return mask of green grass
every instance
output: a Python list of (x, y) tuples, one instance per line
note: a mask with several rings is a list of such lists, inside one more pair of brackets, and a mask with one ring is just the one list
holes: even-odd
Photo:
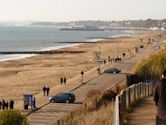
[(166, 49), (159, 52), (160, 53), (151, 56), (147, 59), (142, 61), (137, 67), (135, 73), (135, 74), (141, 78), (141, 80), (157, 79), (160, 77), (164, 69), (166, 69)]

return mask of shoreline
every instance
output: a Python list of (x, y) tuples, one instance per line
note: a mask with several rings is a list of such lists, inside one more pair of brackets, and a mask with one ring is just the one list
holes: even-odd
[[(23, 59), (28, 58), (42, 54), (56, 54), (51, 52), (55, 51), (59, 51), (59, 50), (68, 48), (81, 45), (81, 44), (94, 43), (105, 41), (109, 39), (123, 37), (131, 36), (137, 33), (135, 32), (137, 31), (133, 32), (131, 33), (133, 34), (121, 34), (105, 37), (87, 39), (85, 42), (56, 42), (59, 43), (65, 43), (66, 45), (55, 46), (53, 47), (48, 47), (44, 49), (33, 51), (6, 51), (0, 52), (0, 55), (2, 59), (0, 59), (0, 62), (11, 61)], [(71, 52), (67, 52), (65, 53), (69, 53)], [(61, 53), (63, 53), (62, 51)], [(46, 52), (43, 52), (44, 51)]]
[[(0, 62), (0, 87), (2, 88), (0, 94), (0, 99), (4, 98), (9, 99), (13, 98), (17, 102), (15, 103), (22, 101), (22, 95), (25, 93), (31, 93), (36, 96), (38, 93), (42, 92), (42, 86), (48, 86), (51, 88), (55, 86), (60, 84), (59, 78), (66, 75), (67, 81), (72, 78), (73, 78), (77, 75), (79, 75), (81, 70), (84, 70), (85, 73), (90, 70), (98, 66), (98, 64), (95, 60), (95, 52), (99, 51), (99, 47), (101, 54), (101, 59), (107, 60), (108, 56), (114, 57), (118, 54), (120, 55), (125, 52), (126, 54), (126, 58), (130, 56), (128, 50), (135, 47), (139, 42), (141, 38), (144, 38), (146, 44), (151, 35), (147, 34), (141, 35), (134, 35), (131, 37), (123, 37), (111, 39), (107, 39), (103, 41), (97, 43), (95, 42), (91, 44), (81, 44), (77, 46), (59, 49), (62, 51), (85, 51), (85, 53), (73, 54), (64, 53), (58, 54), (44, 54), (35, 56), (28, 58), (16, 60)], [(117, 53), (117, 47), (120, 48)]]

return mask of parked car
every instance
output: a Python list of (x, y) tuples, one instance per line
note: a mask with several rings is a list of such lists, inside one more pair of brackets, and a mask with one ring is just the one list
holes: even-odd
[(122, 71), (120, 69), (114, 68), (111, 68), (104, 70), (104, 73), (115, 73), (113, 74), (117, 73), (120, 73)]
[(73, 103), (75, 100), (75, 95), (72, 93), (66, 92), (64, 93), (59, 93), (54, 96), (50, 97), (49, 96), (49, 101), (55, 103)]

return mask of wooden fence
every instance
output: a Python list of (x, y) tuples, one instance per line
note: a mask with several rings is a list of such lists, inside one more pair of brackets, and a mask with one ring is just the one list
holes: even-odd
[(141, 99), (151, 96), (153, 91), (153, 84), (139, 83), (140, 84), (135, 84), (130, 86), (127, 88), (123, 90), (122, 90), (120, 94), (116, 96), (115, 104), (114, 115), (112, 121), (112, 125), (123, 125), (127, 111), (129, 110), (131, 106)]

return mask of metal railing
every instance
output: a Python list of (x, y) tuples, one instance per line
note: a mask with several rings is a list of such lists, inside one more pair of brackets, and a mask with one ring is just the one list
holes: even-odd
[(141, 83), (137, 83), (139, 84), (135, 84), (123, 90), (122, 90), (120, 94), (116, 96), (115, 106), (113, 119), (112, 120), (112, 125), (123, 125), (123, 124), (125, 120), (125, 116), (127, 112), (133, 104), (137, 102), (139, 100), (150, 96), (151, 94), (152, 96), (153, 89), (153, 85), (151, 84)]

